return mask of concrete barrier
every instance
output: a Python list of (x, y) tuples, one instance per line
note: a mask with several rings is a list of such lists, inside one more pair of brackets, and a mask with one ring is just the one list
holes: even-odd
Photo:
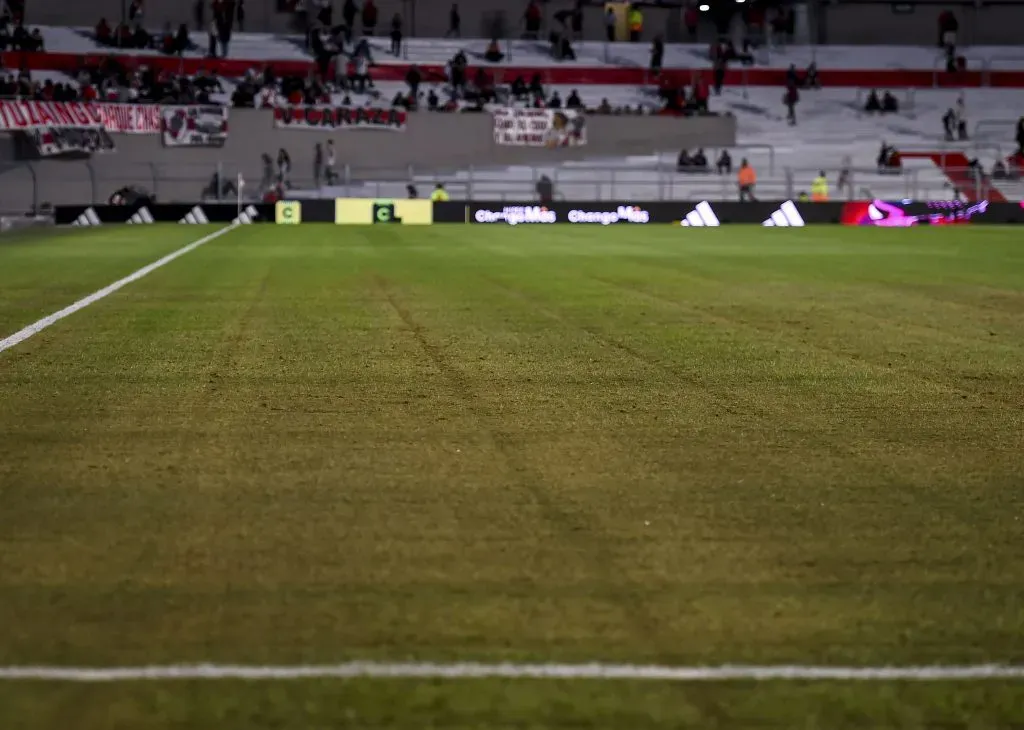
[(270, 110), (231, 110), (229, 137), (224, 148), (166, 148), (158, 135), (116, 135), (117, 151), (83, 162), (52, 160), (12, 164), (12, 147), (6, 139), (0, 146), (0, 200), (5, 210), (25, 210), (35, 203), (88, 204), (103, 202), (117, 188), (127, 184), (144, 186), (165, 202), (195, 200), (218, 167), (227, 178), (242, 173), (254, 186), (262, 176), (261, 153), (275, 158), (280, 147), (289, 151), (295, 179), (313, 179), (314, 144), (334, 139), (339, 164), (367, 170), (379, 170), (382, 178), (404, 179), (410, 165), (421, 170), (451, 170), (473, 166), (545, 165), (597, 157), (640, 155), (698, 147), (722, 147), (736, 144), (736, 125), (733, 117), (589, 116), (587, 146), (559, 149), (500, 146), (494, 142), (492, 116), (481, 113), (448, 114), (423, 112), (412, 114), (405, 132), (367, 130), (313, 131), (274, 128)]

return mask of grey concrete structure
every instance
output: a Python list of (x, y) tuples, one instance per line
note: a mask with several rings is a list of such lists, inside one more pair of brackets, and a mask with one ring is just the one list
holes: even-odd
[(314, 145), (334, 138), (339, 165), (351, 166), (353, 179), (408, 179), (410, 165), (422, 172), (429, 170), (445, 171), (472, 166), (505, 166), (521, 164), (548, 164), (589, 158), (647, 154), (697, 147), (726, 147), (736, 143), (736, 125), (734, 117), (681, 118), (649, 116), (593, 116), (588, 119), (588, 145), (557, 150), (496, 145), (491, 114), (412, 114), (405, 132), (363, 130), (336, 132), (274, 128), (270, 110), (232, 110), (228, 143), (222, 148), (164, 148), (158, 135), (116, 135), (117, 152), (94, 156), (89, 162), (50, 160), (19, 164), (12, 161), (13, 146), (0, 135), (0, 208), (10, 211), (24, 210), (36, 203), (101, 203), (117, 188), (126, 184), (142, 185), (166, 202), (196, 200), (216, 169), (233, 178), (239, 172), (255, 186), (262, 179), (261, 153), (275, 157), (280, 147), (289, 151), (296, 180), (312, 180)]

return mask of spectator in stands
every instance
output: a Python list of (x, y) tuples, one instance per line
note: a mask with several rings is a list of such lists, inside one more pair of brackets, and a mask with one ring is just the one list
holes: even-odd
[(229, 45), (232, 36), (233, 16), (223, 10), (217, 14), (216, 24), (218, 31), (218, 39), (220, 43), (221, 53), (221, 58), (227, 58)]
[(217, 59), (218, 30), (216, 20), (211, 20), (208, 32), (208, 48), (207, 57), (213, 59)]
[(804, 74), (804, 86), (810, 89), (821, 89), (821, 82), (818, 78), (818, 65), (812, 60), (807, 67), (807, 71)]
[(1002, 160), (996, 160), (992, 168), (991, 175), (992, 179), (999, 180), (1004, 180), (1008, 178), (1006, 166)]
[(602, 114), (612, 114), (612, 109), (609, 102), (607, 98), (603, 98), (600, 104), (597, 109), (597, 113)]
[(406, 84), (408, 85), (410, 95), (414, 98), (418, 98), (420, 86), (422, 82), (422, 74), (418, 66), (413, 64), (409, 69), (405, 77)]
[(237, 0), (237, 7), (236, 12), (237, 26), (239, 31), (244, 32), (245, 14), (245, 0)]
[(447, 66), (447, 75), (454, 95), (458, 95), (465, 92), (466, 80), (466, 72), (468, 60), (465, 54), (461, 50), (449, 60)]
[(440, 99), (433, 88), (428, 90), (427, 101), (427, 105), (428, 111), (438, 111)]
[(713, 85), (716, 95), (720, 95), (724, 82), (727, 65), (727, 60), (722, 54), (718, 54), (713, 59)]
[(523, 15), (523, 20), (525, 29), (524, 36), (525, 39), (538, 40), (541, 27), (542, 17), (542, 12), (537, 0), (529, 0)]
[(101, 45), (112, 45), (112, 30), (105, 17), (102, 17), (95, 28), (95, 35), (97, 42)]
[(650, 71), (653, 76), (657, 77), (660, 73), (663, 66), (664, 54), (664, 42), (662, 36), (658, 34), (652, 42), (650, 53)]
[(693, 2), (688, 2), (685, 9), (683, 16), (684, 25), (687, 31), (690, 41), (694, 43), (697, 39), (697, 35), (699, 20), (699, 13), (697, 8)]
[(286, 188), (292, 187), (290, 181), (291, 161), (290, 156), (284, 148), (280, 148), (277, 158), (277, 167), (278, 173), (277, 177), (278, 183)]
[(897, 150), (883, 141), (877, 159), (877, 169), (880, 174), (899, 174), (901, 167), (901, 161)]
[(491, 63), (500, 63), (504, 58), (504, 54), (501, 52), (499, 42), (497, 38), (492, 38), (485, 51), (484, 56), (485, 60)]
[(953, 12), (947, 9), (941, 12), (938, 17), (938, 47), (948, 49), (956, 46), (959, 26), (958, 20)]
[(543, 205), (551, 205), (554, 201), (554, 188), (552, 180), (546, 174), (542, 174), (537, 183), (535, 188), (537, 193), (539, 202)]
[(739, 202), (746, 202), (751, 201), (756, 202), (753, 192), (756, 184), (756, 173), (753, 167), (749, 165), (747, 160), (743, 159), (737, 174), (737, 179), (739, 194)]
[(695, 154), (691, 157), (691, 171), (702, 172), (708, 172), (708, 160), (702, 148), (699, 148)]
[(795, 109), (799, 101), (799, 92), (796, 86), (789, 86), (783, 96), (783, 102), (787, 110), (787, 121), (792, 127), (797, 124)]
[(150, 47), (151, 39), (150, 35), (140, 23), (136, 23), (132, 36), (130, 47), (138, 49), (145, 49)]
[(573, 89), (566, 101), (565, 105), (566, 109), (582, 109), (584, 106), (576, 89)]
[(958, 137), (961, 140), (965, 140), (968, 138), (967, 131), (967, 114), (964, 96), (962, 93), (958, 97), (954, 109), (956, 116), (956, 122)]
[(884, 93), (881, 105), (881, 109), (883, 113), (897, 113), (899, 109), (899, 104), (895, 96), (888, 90)]
[(515, 101), (522, 101), (528, 96), (529, 91), (522, 75), (517, 75), (512, 81), (509, 88), (510, 94)]
[(453, 2), (449, 12), (449, 20), (448, 29), (445, 35), (446, 38), (452, 37), (457, 38), (461, 38), (461, 16), (458, 4)]
[(575, 53), (571, 46), (571, 42), (567, 34), (554, 29), (550, 34), (549, 39), (551, 56), (555, 61), (570, 60), (575, 60)]
[(179, 27), (173, 43), (172, 52), (173, 53), (183, 57), (185, 51), (190, 47), (190, 38), (188, 28), (186, 24), (182, 23)]
[(876, 89), (871, 89), (864, 106), (864, 111), (868, 113), (880, 113), (882, 110), (882, 105)]
[(716, 162), (716, 169), (718, 174), (732, 174), (732, 159), (727, 149), (723, 149)]
[(362, 16), (363, 34), (367, 36), (373, 36), (375, 31), (378, 19), (378, 10), (375, 4), (374, 0), (364, 0), (362, 11)]
[(402, 25), (402, 20), (399, 13), (395, 13), (392, 18), (390, 35), (391, 47), (391, 53), (398, 58), (401, 54), (401, 46), (403, 38)]
[(529, 87), (529, 91), (532, 96), (543, 98), (545, 95), (541, 79), (541, 74), (538, 72), (532, 76)]
[(127, 12), (128, 21), (134, 23), (136, 22), (141, 23), (143, 19), (143, 15), (142, 0), (132, 0), (128, 8), (128, 14)]
[(604, 19), (606, 32), (606, 38), (608, 42), (616, 42), (616, 31), (618, 23), (618, 19), (614, 9), (610, 4), (607, 8)]
[(560, 96), (557, 90), (552, 93), (552, 94), (546, 105), (547, 108), (552, 109), (558, 109), (562, 108), (562, 101)]
[(800, 77), (795, 64), (791, 64), (787, 70), (786, 75), (786, 83), (787, 87), (798, 87), (802, 86), (802, 80)]
[(643, 28), (644, 19), (643, 14), (638, 5), (631, 4), (627, 11), (627, 24), (629, 31), (629, 37), (631, 42), (639, 42), (641, 39)]
[(1017, 154), (1023, 156), (1024, 156), (1024, 115), (1018, 121), (1016, 130), (1015, 139), (1018, 146)]

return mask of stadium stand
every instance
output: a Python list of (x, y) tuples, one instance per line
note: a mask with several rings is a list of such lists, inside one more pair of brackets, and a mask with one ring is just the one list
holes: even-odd
[[(384, 107), (399, 105), (413, 112), (487, 110), (493, 105), (548, 107), (572, 102), (592, 114), (730, 114), (737, 119), (741, 142), (729, 152), (734, 164), (745, 157), (759, 170), (758, 193), (765, 197), (797, 197), (820, 171), (826, 171), (835, 196), (1022, 198), (1013, 126), (1024, 108), (1024, 52), (1013, 46), (956, 46), (953, 53), (930, 47), (782, 44), (785, 28), (772, 39), (763, 18), (756, 43), (665, 43), (653, 64), (654, 44), (572, 39), (572, 59), (560, 58), (560, 46), (543, 37), (499, 40), (448, 36), (440, 38), (370, 36), (310, 19), (311, 6), (286, 3), (270, 12), (265, 4), (242, 4), (245, 31), (237, 31), (239, 4), (232, 5), (230, 38), (223, 42), (193, 5), (188, 16), (180, 5), (147, 0), (123, 18), (119, 3), (91, 3), (87, 19), (77, 7), (64, 18), (79, 25), (22, 26), (9, 11), (7, 25), (17, 29), (19, 51), (0, 54), (7, 73), (0, 71), (0, 98), (175, 104), (209, 103), (243, 107), (313, 104)], [(546, 166), (416, 170), (375, 179), (374, 170), (345, 168), (340, 187), (313, 186), (313, 175), (294, 174), (292, 195), (401, 195), (409, 184), (424, 186), (444, 178), (452, 194), (513, 199), (533, 194), (538, 176), (550, 176), (561, 198), (732, 198), (737, 194), (733, 171), (719, 170), (720, 149), (702, 150), (709, 167), (677, 164), (683, 150), (662, 149), (654, 139), (649, 155), (609, 158)], [(26, 20), (54, 21), (57, 3), (34, 0)], [(893, 108), (875, 112), (869, 103), (873, 89)], [(785, 88), (796, 87), (792, 118), (781, 98)], [(296, 169), (312, 169), (311, 151), (298, 153)], [(381, 1), (377, 12), (382, 20), (399, 11)], [(256, 151), (246, 174), (262, 177)], [(250, 32), (254, 28), (281, 29), (276, 33)], [(227, 166), (243, 171), (237, 159)], [(313, 147), (304, 137), (295, 144)]]

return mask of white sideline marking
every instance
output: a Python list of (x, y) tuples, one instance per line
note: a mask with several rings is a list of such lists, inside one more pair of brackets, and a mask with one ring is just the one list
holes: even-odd
[(121, 279), (24, 328), (0, 341), (0, 353), (15, 346), (64, 318), (112, 294), (128, 284), (138, 280), (179, 257), (238, 227), (238, 224), (234, 223), (222, 229), (189, 244), (173, 252)]
[(538, 678), (688, 681), (771, 680), (922, 681), (1006, 679), (1024, 679), (1024, 665), (970, 665), (886, 667), (838, 667), (787, 665), (761, 666), (736, 665), (679, 667), (650, 665), (578, 664), (384, 663), (356, 661), (333, 665), (257, 666), (207, 664), (101, 668), (39, 666), (0, 667), (0, 680), (40, 680), (70, 682), (105, 682), (151, 680), (287, 680), (310, 678)]

